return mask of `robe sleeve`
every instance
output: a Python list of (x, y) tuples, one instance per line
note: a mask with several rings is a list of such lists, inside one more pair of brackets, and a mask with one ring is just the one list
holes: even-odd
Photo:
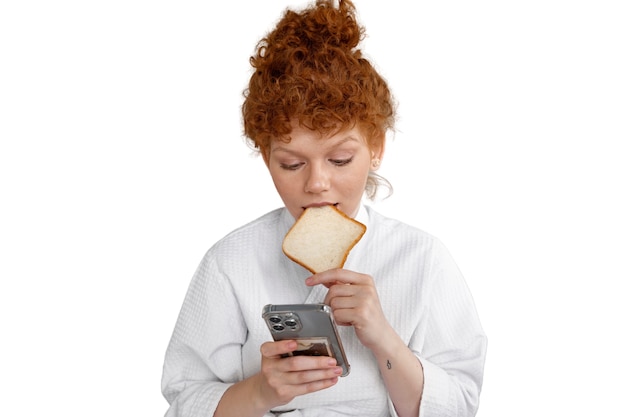
[(170, 405), (165, 417), (205, 417), (213, 415), (223, 394), (232, 384), (243, 379), (242, 360), (242, 347), (246, 337), (246, 327), (239, 308), (238, 303), (228, 279), (221, 274), (209, 252), (198, 267), (190, 284), (165, 355), (162, 378), (162, 393)]
[(487, 338), (481, 326), (472, 296), (460, 271), (447, 250), (440, 242), (436, 241), (433, 247), (431, 266), (425, 288), (427, 304), (425, 311), (426, 329), (421, 341), (412, 340), (410, 344), (419, 345), (422, 349), (413, 349), (422, 364), (424, 373), (424, 388), (420, 408), (420, 417), (474, 416), (477, 411), (483, 376), (487, 345)]

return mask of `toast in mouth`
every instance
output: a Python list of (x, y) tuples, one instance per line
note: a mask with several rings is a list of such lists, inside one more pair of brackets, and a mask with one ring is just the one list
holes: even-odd
[(282, 246), (283, 251), (287, 257), (315, 274), (324, 271), (337, 268), (342, 268), (350, 251), (362, 237), (366, 230), (366, 226), (348, 216), (332, 205), (326, 205), (321, 207), (311, 207), (306, 209), (285, 236)]

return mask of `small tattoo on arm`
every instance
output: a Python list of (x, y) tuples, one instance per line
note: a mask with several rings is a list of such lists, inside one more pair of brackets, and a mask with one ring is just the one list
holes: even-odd
[(391, 363), (388, 359), (386, 364), (388, 369), (391, 369), (392, 367)]

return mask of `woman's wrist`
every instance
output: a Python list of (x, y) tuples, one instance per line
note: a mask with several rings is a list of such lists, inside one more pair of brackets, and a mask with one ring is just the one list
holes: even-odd
[(267, 402), (267, 398), (263, 395), (261, 382), (258, 374), (255, 375), (236, 383), (227, 389), (223, 395), (214, 414), (214, 417), (231, 416), (238, 415), (254, 417), (256, 416), (261, 417), (267, 413), (271, 407)]

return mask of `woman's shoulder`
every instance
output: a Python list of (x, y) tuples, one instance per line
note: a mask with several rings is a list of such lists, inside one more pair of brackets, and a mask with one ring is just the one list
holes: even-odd
[(239, 251), (243, 250), (247, 250), (251, 247), (257, 250), (267, 245), (270, 245), (276, 242), (280, 243), (280, 234), (289, 227), (289, 221), (285, 208), (277, 208), (254, 219), (233, 230), (214, 243), (209, 250), (209, 252)]
[(411, 224), (382, 214), (370, 208), (368, 208), (371, 231), (370, 241), (378, 247), (384, 247), (385, 251), (392, 254), (396, 257), (400, 257), (404, 255), (408, 258), (419, 262), (426, 261), (452, 265), (454, 262), (451, 254), (445, 244), (435, 235)]
[(450, 256), (448, 249), (438, 236), (407, 222), (384, 215), (368, 206), (368, 218), (370, 234), (369, 240), (375, 245), (384, 247), (394, 253), (406, 253), (419, 254), (421, 258), (437, 259)]
[(440, 241), (437, 237), (430, 233), (416, 226), (405, 221), (390, 217), (377, 211), (371, 207), (367, 206), (366, 208), (368, 213), (368, 221), (372, 230), (378, 234), (389, 235), (428, 242), (434, 243)]

